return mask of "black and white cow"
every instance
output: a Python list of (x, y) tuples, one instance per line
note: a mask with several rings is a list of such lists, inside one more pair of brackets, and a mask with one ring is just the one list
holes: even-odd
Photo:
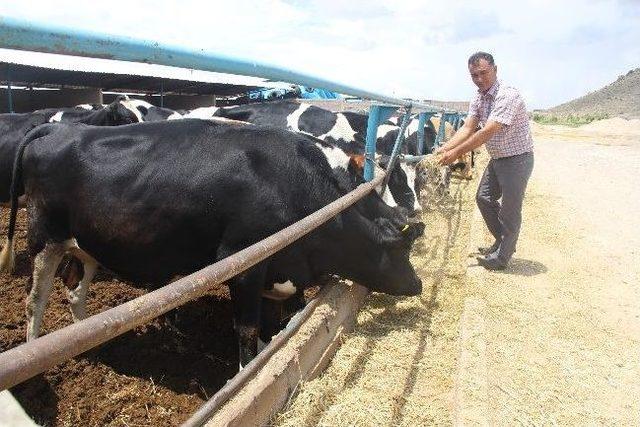
[(140, 121), (141, 117), (138, 111), (125, 99), (120, 99), (101, 108), (94, 110), (81, 107), (58, 109), (43, 109), (28, 113), (20, 113), (0, 114), (0, 204), (7, 204), (9, 200), (9, 192), (14, 159), (17, 148), (20, 142), (29, 131), (38, 126), (45, 123), (70, 122), (77, 122), (103, 126), (113, 126), (134, 123)]
[[(261, 125), (269, 125), (309, 134), (338, 146), (349, 154), (363, 154), (364, 150), (367, 124), (367, 115), (355, 113), (335, 113), (309, 104), (290, 101), (277, 101), (264, 103), (250, 104), (234, 107), (221, 108), (207, 112), (214, 115)], [(394, 184), (384, 194), (385, 200), (390, 206), (400, 205), (414, 214), (422, 210), (415, 191), (415, 171), (413, 167), (398, 163), (391, 173), (402, 177), (392, 180)], [(378, 128), (377, 151), (382, 154), (389, 155), (399, 131), (399, 127), (382, 123)]]
[(84, 104), (80, 104), (75, 106), (75, 108), (79, 108), (87, 110), (99, 110), (105, 107), (107, 104), (90, 103), (86, 103)]
[[(70, 297), (75, 319), (83, 318), (86, 290), (99, 264), (132, 281), (161, 285), (176, 275), (187, 274), (230, 255), (303, 218), (345, 194), (351, 185), (347, 178), (341, 181), (311, 137), (272, 127), (229, 124), (203, 120), (183, 120), (107, 128), (74, 124), (42, 125), (30, 133), (21, 144), (16, 160), (16, 175), (24, 184), (31, 214), (27, 245), (34, 258), (33, 288), (27, 300), (28, 340), (37, 337), (56, 268), (65, 253), (73, 254), (84, 263), (84, 275)], [(399, 230), (381, 213), (365, 213), (359, 202), (290, 246), (229, 281), (243, 365), (255, 357), (262, 290), (288, 280), (300, 288), (316, 283), (320, 278), (332, 274), (357, 281), (375, 291), (398, 295), (417, 295), (423, 286), (409, 261), (409, 249), (425, 227), (422, 223), (407, 224)], [(17, 205), (12, 203), (8, 240), (0, 255), (0, 270), (5, 268), (13, 250)]]
[[(408, 153), (412, 155), (422, 155), (431, 153), (434, 147), (437, 133), (432, 127), (425, 123), (424, 128), (424, 143), (422, 152), (418, 152), (417, 143), (418, 139), (419, 119), (416, 117), (412, 117), (407, 125), (405, 133), (405, 140), (407, 141)], [(387, 125), (400, 126), (402, 121), (402, 117), (395, 116), (390, 118), (386, 122)]]
[(184, 118), (209, 119), (217, 117), (223, 117), (219, 113), (221, 107), (209, 106), (211, 107), (201, 107), (185, 112), (183, 115)]
[(143, 100), (135, 99), (129, 99), (129, 101), (141, 114), (141, 121), (147, 122), (171, 120), (181, 119), (182, 115), (174, 110), (167, 108), (154, 106), (154, 105)]

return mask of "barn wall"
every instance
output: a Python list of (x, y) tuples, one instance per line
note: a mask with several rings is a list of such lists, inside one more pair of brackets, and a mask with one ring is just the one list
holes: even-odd
[[(88, 103), (102, 103), (102, 94), (100, 89), (90, 88), (85, 89), (38, 90), (20, 89), (12, 89), (12, 95), (14, 112), (27, 112), (43, 108), (71, 107), (79, 104)], [(9, 112), (8, 99), (8, 89), (0, 89), (0, 113), (4, 113)]]
[[(82, 89), (40, 90), (18, 89), (12, 89), (13, 109), (16, 113), (28, 112), (44, 108), (71, 107), (83, 103), (94, 104), (109, 103), (116, 99), (117, 94), (110, 93), (102, 94), (101, 89), (88, 88)], [(164, 106), (173, 109), (193, 109), (198, 107), (215, 105), (216, 97), (212, 95), (166, 95), (164, 99)], [(9, 112), (7, 89), (0, 89), (0, 114)], [(132, 95), (133, 98), (142, 99), (156, 106), (160, 106), (160, 96), (148, 96), (142, 95)]]

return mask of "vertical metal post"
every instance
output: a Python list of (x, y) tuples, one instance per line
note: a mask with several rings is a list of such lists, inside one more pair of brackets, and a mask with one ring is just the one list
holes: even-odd
[(421, 112), (423, 113), (419, 113), (418, 118), (417, 142), (416, 151), (416, 155), (421, 155), (425, 153), (423, 153), (425, 142), (425, 136), (424, 127), (426, 123), (427, 117), (427, 113)]
[(160, 101), (160, 107), (164, 107), (164, 83), (161, 79), (160, 86), (161, 84), (161, 89), (160, 96), (161, 94)]
[(378, 125), (389, 118), (398, 107), (392, 107), (376, 105), (371, 105), (370, 107), (367, 128), (365, 151), (365, 160), (364, 177), (365, 181), (371, 181), (374, 177), (375, 159)]
[(375, 158), (377, 135), (377, 130), (379, 122), (380, 112), (381, 107), (373, 104), (370, 108), (367, 126), (366, 142), (365, 147), (365, 155), (364, 178), (365, 181), (370, 181), (374, 178)]
[(7, 63), (6, 69), (7, 83), (7, 91), (8, 105), (8, 109), (9, 113), (13, 113), (14, 111), (13, 106), (12, 91), (11, 82), (10, 67)]

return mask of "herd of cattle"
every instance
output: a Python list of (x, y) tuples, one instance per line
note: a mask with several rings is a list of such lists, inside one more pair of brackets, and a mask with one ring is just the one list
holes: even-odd
[[(15, 227), (18, 206), (25, 203), (28, 211), (28, 248), (33, 260), (33, 285), (27, 300), (27, 340), (37, 338), (56, 270), (65, 255), (71, 256), (65, 276), (74, 321), (85, 317), (87, 288), (100, 265), (122, 278), (150, 287), (162, 286), (176, 276), (188, 274), (238, 251), (303, 218), (349, 192), (363, 182), (362, 171), (367, 115), (355, 113), (337, 113), (292, 100), (221, 108), (210, 107), (178, 112), (121, 96), (109, 105), (85, 105), (64, 109), (48, 109), (22, 114), (0, 114), (0, 203), (11, 206), (8, 235), (0, 256), (0, 271), (13, 271)], [(242, 365), (256, 356), (262, 294), (287, 284), (300, 299), (303, 289), (333, 275), (357, 281), (372, 290), (397, 295), (419, 295), (422, 285), (408, 258), (414, 240), (424, 233), (424, 224), (410, 219), (420, 208), (416, 188), (421, 187), (414, 167), (397, 162), (382, 197), (375, 191), (300, 240), (229, 281)], [(378, 127), (377, 162), (384, 167), (400, 129), (391, 121)], [(405, 152), (417, 155), (417, 128), (413, 122), (407, 129)], [(426, 126), (427, 150), (434, 144), (434, 132)]]

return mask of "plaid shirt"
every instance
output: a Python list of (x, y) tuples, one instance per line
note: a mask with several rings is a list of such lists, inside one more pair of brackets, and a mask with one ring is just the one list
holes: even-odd
[(507, 157), (533, 151), (533, 142), (529, 126), (529, 118), (524, 101), (517, 89), (501, 84), (497, 80), (492, 87), (484, 94), (479, 91), (474, 100), (470, 103), (468, 115), (476, 117), (482, 127), (490, 120), (503, 124), (502, 129), (486, 142), (486, 148), (492, 159)]

